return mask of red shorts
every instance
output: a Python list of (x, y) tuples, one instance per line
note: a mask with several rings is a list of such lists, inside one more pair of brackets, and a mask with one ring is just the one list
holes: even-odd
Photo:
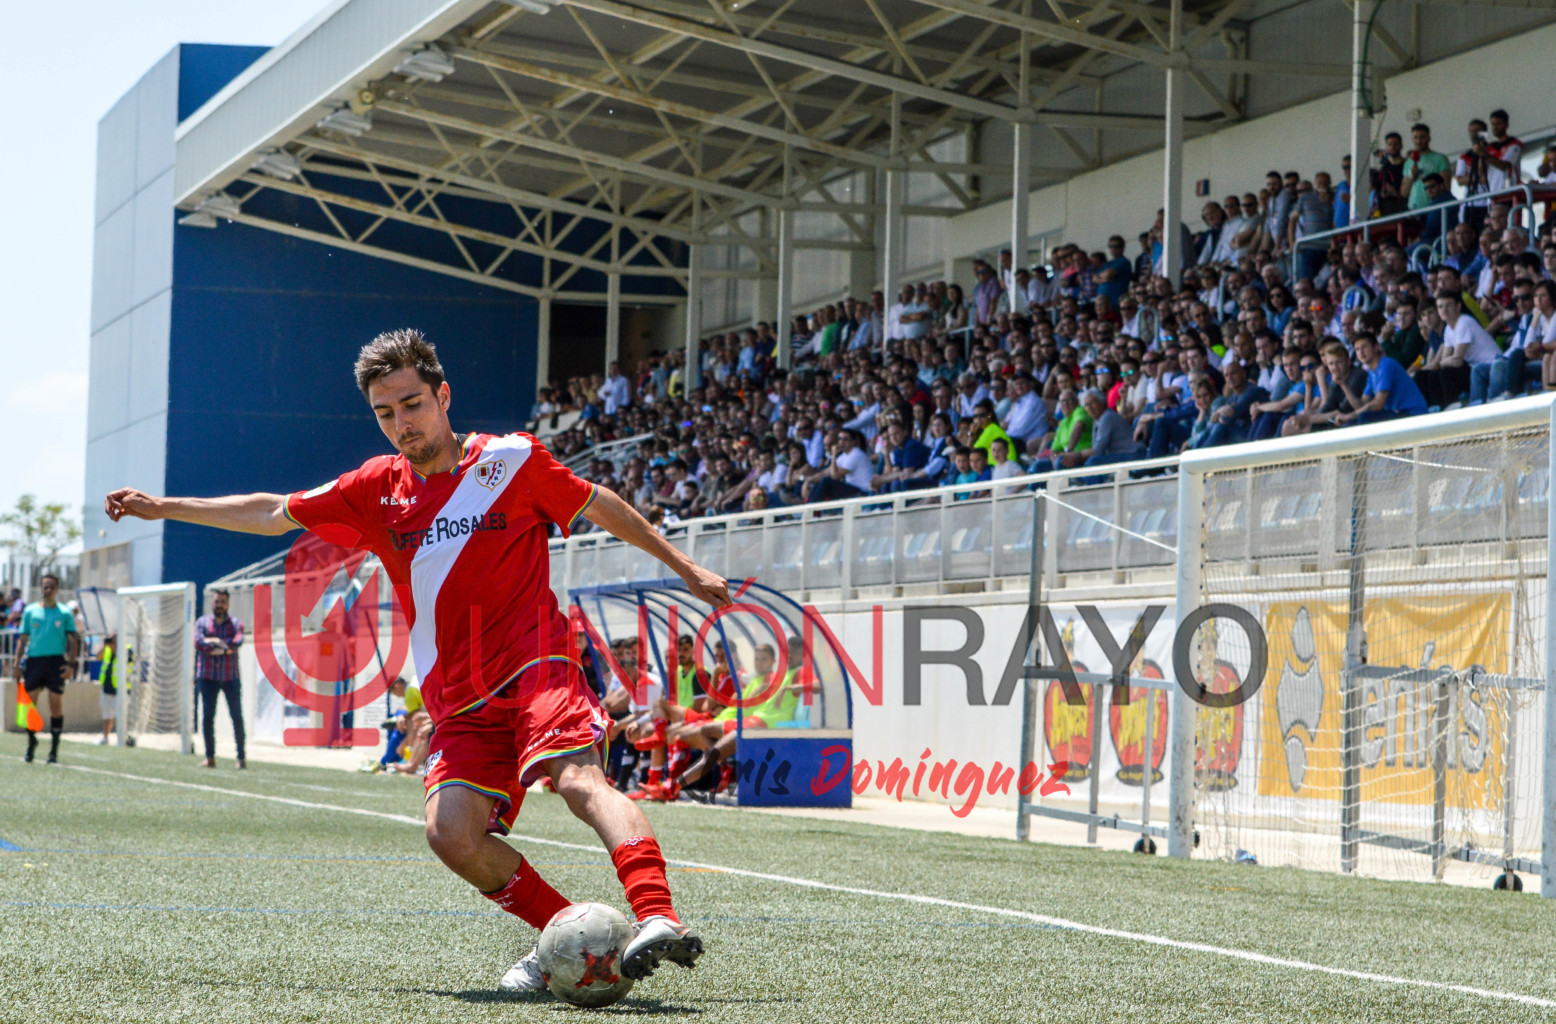
[(603, 765), (609, 719), (577, 669), (567, 662), (550, 662), (532, 667), (501, 691), (501, 698), (437, 724), (430, 743), (425, 789), (427, 797), (447, 786), (461, 786), (497, 799), (486, 830), (506, 836), (522, 805), (525, 789), (544, 774), (542, 762), (553, 758), (594, 751)]

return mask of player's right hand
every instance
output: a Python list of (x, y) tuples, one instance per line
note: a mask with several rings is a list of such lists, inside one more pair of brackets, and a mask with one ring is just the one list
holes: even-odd
[(121, 488), (110, 493), (106, 496), (104, 505), (106, 513), (112, 522), (117, 522), (126, 515), (134, 518), (152, 520), (160, 518), (156, 512), (156, 499), (134, 488)]
[(685, 577), (685, 581), (692, 596), (717, 608), (732, 604), (728, 591), (728, 584), (723, 577), (699, 566), (694, 565), (691, 572)]

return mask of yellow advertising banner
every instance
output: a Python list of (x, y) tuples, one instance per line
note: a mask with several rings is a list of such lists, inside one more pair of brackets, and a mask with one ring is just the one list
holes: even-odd
[[(1489, 673), (1508, 673), (1511, 599), (1507, 592), (1464, 595), (1368, 597), (1365, 610), (1366, 663), (1358, 673), (1362, 717), (1359, 758), (1362, 802), (1431, 803), (1433, 795), (1433, 721), (1439, 710), (1435, 680), (1444, 668), (1463, 671), (1477, 665)], [(1271, 603), (1264, 618), (1270, 659), (1262, 687), (1258, 792), (1263, 796), (1341, 799), (1343, 749), (1342, 670), (1346, 645), (1346, 603), (1343, 599)], [(1498, 693), (1450, 684), (1446, 706), (1449, 803), (1466, 809), (1496, 806), (1500, 800), (1505, 717)]]

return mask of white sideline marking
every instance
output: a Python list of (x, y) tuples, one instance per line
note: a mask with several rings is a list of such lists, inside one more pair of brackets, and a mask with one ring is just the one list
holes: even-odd
[[(1278, 957), (1249, 951), (1087, 924), (1066, 919), (1008, 908), (982, 905), (928, 896), (853, 887), (784, 875), (772, 874), (678, 859), (666, 861), (675, 866), (700, 868), (738, 876), (821, 890), (902, 901), (1020, 919), (1072, 931), (1231, 958), (1264, 965), (1287, 968), (1380, 983), (1434, 989), (1546, 1008), (1556, 1008), (1556, 1000), (1435, 981), (1379, 974)], [(263, 800), (284, 805), (353, 814), (423, 827), (426, 821), (410, 816), (230, 789), (214, 786), (71, 765), (67, 769), (136, 781)], [(599, 853), (601, 846), (566, 842), (513, 833), (512, 839), (548, 846)]]

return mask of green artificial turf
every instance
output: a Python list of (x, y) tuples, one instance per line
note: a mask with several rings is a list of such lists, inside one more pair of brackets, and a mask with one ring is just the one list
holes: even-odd
[[(1199, 1021), (1515, 1021), (1556, 1019), (1556, 1010), (1481, 996), (1337, 976), (1086, 932), (1017, 917), (673, 866), (670, 877), (681, 916), (696, 925), (709, 950), (692, 973), (667, 965), (617, 1006), (596, 1012), (497, 991), (496, 979), (533, 942), (533, 931), (491, 905), (434, 860), (414, 822), (241, 797), (246, 792), (417, 819), (422, 787), (409, 780), (256, 764), (247, 773), (198, 771), (192, 757), (65, 744), (62, 767), (28, 764), (0, 748), (0, 849), (0, 889), (0, 1022), (157, 1021), (301, 1022), (558, 1021), (589, 1014), (683, 1015), (706, 1022)], [(1370, 880), (874, 827), (721, 808), (647, 807), (669, 858), (1039, 914), (1082, 923), (1330, 966), (1556, 999), (1556, 907), (1535, 895)], [(514, 841), (565, 896), (626, 906), (607, 855), (556, 798), (536, 792), (527, 799)], [(219, 791), (130, 780), (99, 772), (119, 772), (215, 788)], [(577, 850), (524, 841), (524, 835), (587, 846)]]

